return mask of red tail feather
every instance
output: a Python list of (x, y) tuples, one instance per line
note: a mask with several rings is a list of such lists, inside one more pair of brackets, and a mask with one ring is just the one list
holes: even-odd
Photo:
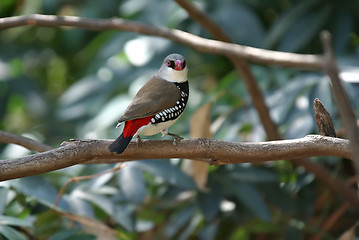
[(123, 132), (121, 133), (125, 136), (124, 137), (134, 136), (137, 131), (140, 127), (144, 126), (150, 123), (150, 121), (153, 116), (143, 118), (130, 120), (125, 122), (125, 126)]

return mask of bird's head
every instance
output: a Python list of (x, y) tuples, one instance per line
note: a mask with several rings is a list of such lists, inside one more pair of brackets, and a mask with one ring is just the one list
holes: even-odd
[(169, 54), (164, 60), (159, 71), (158, 70), (157, 76), (171, 82), (183, 82), (187, 81), (187, 74), (188, 70), (185, 59), (182, 55), (178, 54)]

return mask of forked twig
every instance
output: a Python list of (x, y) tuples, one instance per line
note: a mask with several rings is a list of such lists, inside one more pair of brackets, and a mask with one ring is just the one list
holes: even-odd
[(103, 172), (91, 175), (81, 176), (73, 177), (68, 180), (61, 188), (56, 199), (55, 203), (53, 208), (56, 209), (60, 200), (66, 189), (72, 182), (76, 182), (77, 183), (82, 180), (85, 180), (94, 178), (99, 177), (106, 174), (115, 172), (119, 170), (124, 167), (125, 167), (125, 164), (121, 162), (122, 163), (117, 164), (117, 166), (116, 167), (109, 170), (107, 170)]

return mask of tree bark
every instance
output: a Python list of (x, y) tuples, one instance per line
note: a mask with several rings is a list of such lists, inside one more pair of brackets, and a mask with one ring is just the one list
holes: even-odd
[(234, 164), (243, 163), (256, 163), (277, 160), (284, 160), (294, 158), (321, 156), (335, 156), (345, 158), (350, 158), (351, 154), (348, 140), (336, 138), (314, 135), (309, 135), (302, 138), (290, 140), (273, 141), (265, 142), (228, 142), (211, 139), (197, 139), (181, 140), (174, 145), (173, 140), (145, 140), (138, 145), (136, 142), (131, 142), (123, 154), (116, 154), (108, 152), (108, 147), (112, 141), (108, 140), (77, 140), (63, 143), (61, 147), (45, 152), (19, 158), (0, 161), (0, 181), (29, 176), (64, 168), (81, 163), (107, 163), (131, 161), (141, 159), (187, 158), (192, 159), (198, 159), (202, 161), (206, 161), (214, 165)]

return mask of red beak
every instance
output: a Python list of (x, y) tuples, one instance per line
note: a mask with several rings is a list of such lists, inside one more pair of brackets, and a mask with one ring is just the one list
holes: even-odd
[(176, 60), (175, 63), (175, 68), (174, 69), (178, 71), (181, 70), (183, 70), (183, 62), (179, 61), (181, 60)]

